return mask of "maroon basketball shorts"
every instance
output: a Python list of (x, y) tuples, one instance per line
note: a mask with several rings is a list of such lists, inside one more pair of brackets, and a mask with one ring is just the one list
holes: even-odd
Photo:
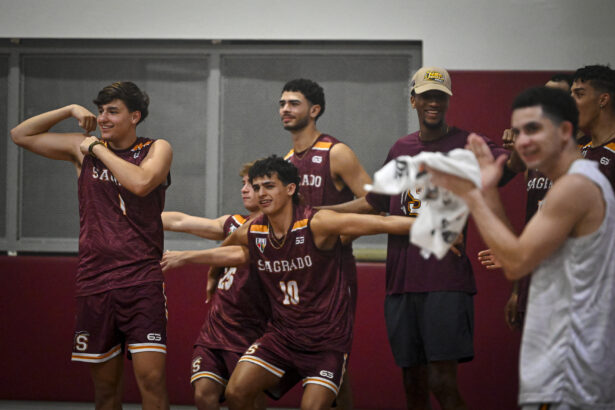
[(72, 360), (92, 363), (101, 363), (107, 361), (120, 354), (126, 344), (130, 354), (142, 352), (155, 352), (166, 353), (166, 327), (167, 319), (166, 300), (163, 283), (154, 282), (130, 287), (116, 289), (92, 295), (77, 297), (77, 306), (75, 330), (73, 345)]
[(301, 380), (304, 388), (309, 384), (315, 384), (330, 389), (337, 396), (346, 368), (347, 353), (332, 351), (321, 351), (313, 352), (293, 349), (280, 342), (280, 336), (274, 332), (268, 332), (251, 345), (246, 352), (239, 360), (239, 362), (248, 362), (258, 365), (282, 379), (285, 374), (297, 374), (297, 380)]
[(217, 349), (211, 349), (200, 345), (196, 345), (193, 350), (190, 382), (193, 383), (202, 378), (208, 378), (224, 386), (226, 386), (231, 375), (238, 361), (242, 354), (240, 353)]

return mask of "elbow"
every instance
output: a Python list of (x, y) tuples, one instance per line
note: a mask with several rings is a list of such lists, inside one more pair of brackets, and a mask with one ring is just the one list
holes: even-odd
[(503, 264), (503, 270), (506, 278), (510, 281), (515, 281), (525, 276), (529, 273), (527, 266), (523, 261), (517, 261), (507, 264)]
[(24, 140), (24, 134), (19, 131), (18, 127), (16, 127), (10, 130), (10, 136), (13, 142), (17, 145), (21, 147), (22, 147), (24, 143), (23, 138)]

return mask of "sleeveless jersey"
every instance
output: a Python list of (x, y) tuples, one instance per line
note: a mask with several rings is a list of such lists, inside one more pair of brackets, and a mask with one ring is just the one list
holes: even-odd
[[(157, 187), (145, 197), (139, 197), (123, 187), (101, 161), (87, 154), (83, 160), (81, 172), (78, 181), (79, 212), (80, 216), (79, 259), (76, 281), (76, 296), (89, 295), (113, 289), (137, 285), (149, 282), (163, 282), (163, 276), (159, 263), (162, 255), (163, 243), (163, 229), (160, 215), (164, 207), (165, 191), (170, 183), (170, 174), (165, 183)], [(147, 155), (154, 140), (140, 137), (131, 148), (119, 151), (112, 150), (118, 157), (138, 166)]]
[(347, 202), (354, 198), (352, 191), (346, 186), (340, 191), (338, 191), (331, 176), (330, 161), (330, 150), (341, 141), (329, 135), (321, 134), (309, 149), (301, 153), (297, 153), (292, 149), (284, 158), (297, 167), (301, 180), (299, 192), (303, 198), (306, 204), (311, 206), (332, 205)]
[(597, 147), (593, 147), (591, 142), (584, 145), (581, 149), (584, 158), (595, 161), (599, 164), (599, 169), (606, 177), (610, 182), (612, 187), (615, 189), (615, 141), (611, 141)]
[[(200, 345), (211, 348), (243, 353), (255, 339), (261, 336), (265, 329), (270, 312), (269, 303), (260, 284), (258, 276), (250, 273), (250, 268), (246, 265), (241, 267), (227, 267), (218, 282), (218, 287), (212, 299), (212, 303), (195, 345)], [(226, 237), (240, 226), (247, 221), (247, 217), (239, 215), (233, 215), (226, 219), (223, 230)]]
[(615, 346), (612, 342), (615, 337), (615, 255), (615, 199), (609, 182), (599, 171), (596, 162), (584, 160), (575, 160), (567, 174), (581, 174), (601, 189), (606, 206), (604, 220), (595, 232), (581, 237), (569, 238), (533, 272), (530, 288), (528, 306), (523, 334), (520, 364), (520, 404), (548, 402), (566, 403), (576, 408), (591, 409), (613, 408), (615, 401)]
[(248, 236), (252, 272), (258, 272), (271, 304), (272, 313), (267, 332), (274, 332), (279, 338), (280, 342), (294, 349), (311, 352), (331, 350), (347, 353), (351, 347), (353, 318), (347, 280), (342, 271), (342, 247), (339, 239), (334, 249), (326, 251), (319, 250), (314, 243), (310, 225), (313, 215), (317, 212), (310, 207), (301, 205), (293, 207), (293, 220), (282, 244), (276, 243), (268, 223), (267, 215), (261, 215), (251, 224)]

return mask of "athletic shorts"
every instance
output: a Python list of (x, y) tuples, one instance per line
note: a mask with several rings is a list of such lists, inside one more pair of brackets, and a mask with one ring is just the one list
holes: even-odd
[(93, 363), (100, 363), (105, 362), (122, 353), (126, 344), (130, 355), (141, 352), (158, 352), (166, 354), (166, 327), (167, 319), (166, 300), (163, 283), (153, 282), (136, 286), (116, 289), (88, 296), (77, 297), (76, 319), (72, 360)]
[(426, 364), (430, 362), (455, 360), (461, 362), (472, 360), (474, 355), (473, 348), (473, 295), (462, 292), (427, 292), (425, 293), (409, 293), (389, 295), (385, 299), (385, 317), (389, 341), (397, 365), (403, 368)]
[(301, 380), (304, 388), (309, 384), (316, 384), (329, 389), (337, 396), (346, 369), (347, 353), (332, 351), (322, 351), (314, 352), (294, 350), (278, 340), (279, 336), (273, 332), (268, 332), (251, 345), (246, 352), (239, 360), (239, 362), (248, 362), (258, 365), (277, 376), (281, 379), (281, 383), (276, 388), (268, 390), (271, 397), (280, 397), (285, 391), (280, 394), (277, 388), (288, 390), (296, 383), (290, 384), (293, 379), (297, 381)]
[(211, 349), (200, 345), (196, 345), (193, 350), (190, 382), (193, 383), (197, 380), (203, 378), (208, 378), (224, 386), (226, 386), (237, 363), (242, 354), (240, 353), (218, 349)]

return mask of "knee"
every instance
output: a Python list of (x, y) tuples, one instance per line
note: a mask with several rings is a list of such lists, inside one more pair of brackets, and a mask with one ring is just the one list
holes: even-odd
[(444, 394), (457, 391), (457, 381), (455, 373), (441, 371), (432, 369), (429, 373), (429, 388), (435, 395)]
[(229, 408), (236, 408), (238, 409), (245, 408), (251, 405), (256, 397), (256, 394), (253, 395), (250, 389), (230, 382), (227, 386), (224, 394)]
[(198, 409), (218, 409), (219, 407), (220, 395), (216, 392), (209, 391), (205, 389), (196, 387), (194, 393), (194, 398), (195, 404)]
[(146, 372), (143, 372), (137, 375), (139, 385), (143, 390), (148, 391), (157, 391), (161, 389), (165, 389), (166, 382), (164, 370), (155, 369), (151, 369)]

